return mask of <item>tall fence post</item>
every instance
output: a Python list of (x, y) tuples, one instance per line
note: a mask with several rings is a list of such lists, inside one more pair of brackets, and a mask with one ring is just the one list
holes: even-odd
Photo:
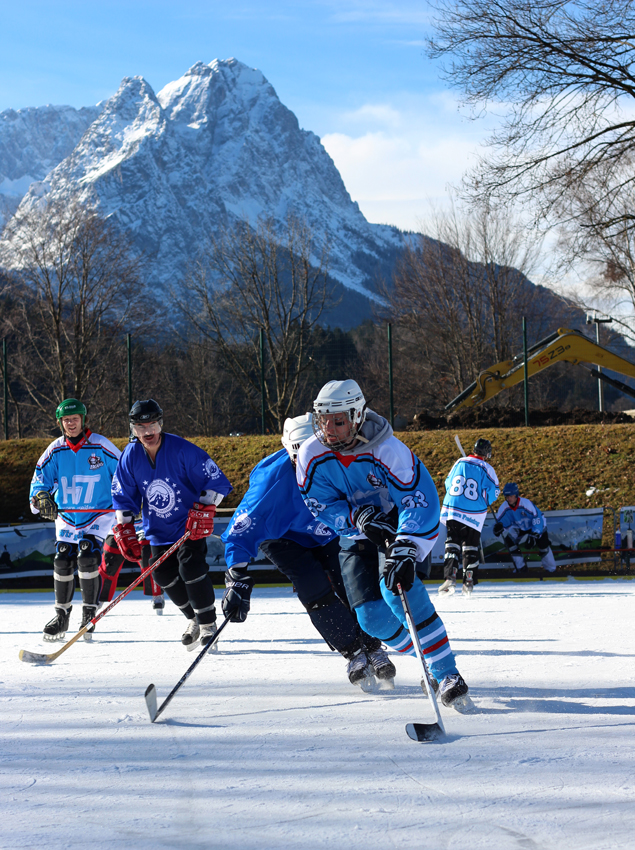
[(388, 354), (388, 371), (389, 393), (389, 418), (391, 427), (394, 427), (394, 407), (393, 384), (393, 370), (392, 347), (392, 328), (391, 323), (387, 323), (387, 330)]
[(3, 375), (4, 379), (3, 394), (3, 400), (4, 404), (3, 408), (4, 418), (4, 439), (8, 441), (8, 385), (7, 362), (7, 347), (6, 338), (3, 338), (2, 346), (3, 360)]
[(127, 414), (132, 407), (132, 351), (131, 334), (127, 333), (127, 367), (128, 389), (128, 407)]
[(525, 426), (529, 427), (529, 405), (528, 382), (528, 360), (527, 337), (527, 326), (526, 317), (522, 316), (523, 342), (524, 372), (524, 395), (525, 417)]
[(261, 434), (265, 435), (266, 431), (265, 424), (265, 380), (264, 357), (264, 330), (261, 328), (259, 332), (260, 365), (261, 404)]

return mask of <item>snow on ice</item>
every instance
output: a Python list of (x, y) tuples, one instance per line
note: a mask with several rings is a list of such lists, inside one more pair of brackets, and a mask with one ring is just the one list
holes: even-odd
[[(17, 660), (20, 648), (49, 653), (61, 646), (41, 642), (41, 628), (52, 614), (52, 593), (9, 593), (1, 595), (0, 848), (143, 848), (197, 848), (234, 850), (417, 848), (421, 850), (632, 849), (635, 830), (635, 696), (632, 625), (635, 584), (627, 579), (571, 580), (482, 582), (473, 597), (436, 600), (479, 713), (467, 717), (442, 708), (448, 736), (442, 743), (417, 744), (405, 735), (407, 722), (432, 722), (432, 708), (421, 694), (416, 658), (397, 658), (396, 690), (367, 695), (347, 683), (344, 660), (324, 646), (290, 588), (256, 588), (247, 623), (227, 625), (219, 644), (220, 653), (206, 656), (156, 723), (149, 722), (143, 695), (153, 681), (161, 703), (194, 659), (178, 642), (186, 620), (169, 602), (164, 617), (154, 615), (149, 601), (135, 592), (99, 622), (93, 643), (79, 641), (50, 666), (28, 665)], [(79, 627), (80, 604), (71, 617), (70, 638)]]

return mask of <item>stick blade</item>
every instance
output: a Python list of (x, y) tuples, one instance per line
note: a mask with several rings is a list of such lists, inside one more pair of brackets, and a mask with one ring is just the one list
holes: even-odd
[(428, 742), (437, 740), (444, 737), (445, 733), (438, 723), (430, 724), (410, 723), (405, 726), (407, 735), (413, 740), (419, 742)]
[(19, 655), (20, 660), (25, 662), (39, 664), (44, 664), (48, 663), (51, 658), (49, 655), (38, 653), (34, 653), (27, 650), (20, 650)]
[(157, 707), (157, 692), (154, 684), (150, 684), (145, 691), (145, 699), (151, 722), (155, 721), (158, 712)]

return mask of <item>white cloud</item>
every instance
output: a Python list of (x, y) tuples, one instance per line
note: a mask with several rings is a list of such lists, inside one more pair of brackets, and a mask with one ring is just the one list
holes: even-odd
[(465, 172), (474, 162), (486, 132), (486, 127), (463, 119), (457, 112), (456, 103), (447, 92), (421, 98), (409, 98), (403, 103), (376, 104), (368, 103), (353, 111), (340, 113), (336, 122), (339, 131), (325, 133), (321, 141), (339, 169), (348, 191), (370, 221), (393, 224), (405, 229), (416, 230), (429, 211), (431, 203), (438, 207), (446, 204), (448, 184), (457, 185)]

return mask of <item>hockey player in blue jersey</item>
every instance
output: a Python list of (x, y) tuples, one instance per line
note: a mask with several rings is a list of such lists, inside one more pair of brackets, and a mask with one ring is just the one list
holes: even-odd
[[(99, 568), (101, 561), (101, 547), (113, 524), (111, 483), (121, 452), (109, 440), (86, 427), (87, 409), (81, 401), (69, 398), (60, 403), (56, 411), (56, 417), (63, 435), (52, 442), (38, 460), (30, 488), (30, 504), (32, 513), (39, 513), (44, 519), (55, 520), (56, 532), (56, 551), (53, 564), (55, 603), (55, 617), (43, 627), (44, 640), (62, 640), (68, 628), (77, 570), (83, 603), (81, 629), (95, 616), (100, 592)], [(86, 641), (92, 639), (92, 629), (85, 634)]]
[[(222, 539), (225, 544), (225, 557), (230, 578), (246, 580), (249, 561), (256, 556), (258, 547), (292, 583), (313, 624), (328, 645), (349, 660), (351, 682), (356, 685), (364, 673), (353, 660), (361, 649), (365, 650), (375, 676), (390, 686), (396, 671), (378, 639), (363, 633), (349, 608), (341, 577), (338, 536), (308, 510), (300, 494), (295, 471), (298, 449), (306, 439), (313, 436), (312, 413), (285, 420), (282, 438), (283, 449), (267, 457), (252, 470), (248, 489)], [(247, 609), (251, 587), (251, 579), (243, 595)]]
[(444, 569), (444, 582), (437, 591), (441, 594), (450, 594), (455, 592), (460, 555), (463, 561), (463, 594), (470, 595), (477, 582), (481, 532), (489, 505), (496, 501), (500, 493), (498, 479), (491, 464), (492, 446), (488, 440), (481, 438), (476, 441), (472, 455), (456, 460), (445, 481), (446, 494), (443, 501), (440, 520), (446, 527), (446, 535)]
[(135, 402), (129, 415), (132, 434), (136, 439), (127, 446), (121, 456), (112, 484), (112, 499), (116, 512), (116, 523), (113, 533), (120, 551), (128, 560), (141, 562), (142, 551), (133, 522), (141, 503), (144, 537), (149, 541), (152, 555), (150, 563), (156, 560), (188, 530), (191, 536), (154, 573), (155, 580), (190, 622), (181, 639), (184, 646), (210, 642), (217, 631), (214, 590), (206, 560), (207, 545), (206, 538), (213, 532), (213, 518), (222, 499), (233, 487), (216, 464), (203, 449), (180, 437), (162, 431), (163, 411), (154, 399)]
[(506, 501), (497, 511), (494, 533), (497, 537), (503, 535), (503, 539), (512, 557), (515, 572), (527, 571), (527, 566), (520, 548), (521, 544), (531, 549), (537, 547), (540, 554), (543, 568), (550, 573), (556, 572), (556, 564), (547, 531), (547, 521), (537, 506), (528, 499), (519, 495), (519, 488), (514, 482), (506, 483), (502, 491)]
[[(439, 501), (433, 481), (420, 460), (395, 436), (387, 420), (367, 408), (363, 394), (354, 380), (328, 382), (315, 398), (313, 423), (315, 435), (301, 446), (298, 457), (297, 480), (305, 502), (313, 514), (340, 535), (342, 575), (348, 598), (362, 628), (398, 652), (415, 654), (397, 588), (398, 584), (407, 592), (424, 655), (444, 705), (459, 705), (469, 689), (458, 671), (443, 623), (432, 605), (425, 587), (416, 577), (416, 561), (423, 561), (431, 550), (438, 535)], [(369, 664), (363, 649), (356, 657), (361, 668)]]

